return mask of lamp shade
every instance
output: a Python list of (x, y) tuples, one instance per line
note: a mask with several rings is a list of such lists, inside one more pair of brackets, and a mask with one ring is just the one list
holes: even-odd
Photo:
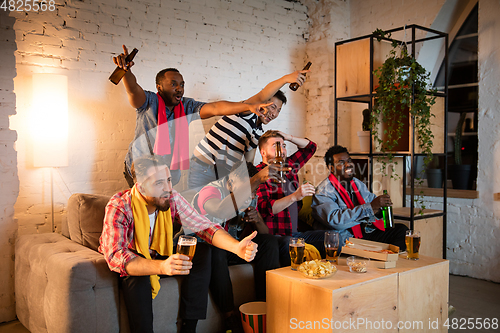
[(31, 132), (33, 140), (33, 146), (34, 158), (33, 162), (35, 167), (60, 167), (68, 165), (68, 81), (66, 76), (53, 74), (33, 74), (33, 96), (31, 118)]

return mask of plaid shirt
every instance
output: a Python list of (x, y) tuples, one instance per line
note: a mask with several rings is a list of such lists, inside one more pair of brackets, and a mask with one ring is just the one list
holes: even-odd
[[(282, 187), (280, 185), (268, 180), (268, 181), (260, 185), (257, 190), (258, 202), (258, 209), (269, 229), (269, 234), (286, 236), (292, 234), (292, 224), (289, 209), (287, 208), (277, 214), (273, 214), (272, 207), (274, 205), (275, 201), (285, 197)], [(304, 148), (301, 148), (287, 159), (287, 165), (293, 169), (286, 174), (287, 181), (299, 185), (298, 172), (308, 161), (315, 153), (317, 146), (314, 142), (310, 141), (308, 145)], [(256, 166), (259, 171), (266, 167), (265, 163), (262, 162)], [(299, 211), (303, 203), (300, 200), (296, 205)]]
[[(110, 269), (111, 270), (118, 273), (122, 276), (128, 275), (125, 269), (125, 264), (138, 256), (135, 250), (134, 237), (134, 223), (131, 202), (132, 195), (130, 189), (116, 194), (111, 198), (106, 207), (103, 228), (100, 238), (99, 252), (103, 253)], [(213, 235), (222, 227), (214, 224), (204, 217), (198, 214), (186, 200), (177, 192), (173, 189), (170, 201), (171, 212), (173, 223), (181, 223), (186, 228), (193, 231), (204, 240), (211, 244)]]

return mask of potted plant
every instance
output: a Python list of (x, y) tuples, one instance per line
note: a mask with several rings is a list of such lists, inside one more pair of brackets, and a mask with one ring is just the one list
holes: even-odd
[(362, 126), (362, 131), (358, 131), (357, 133), (359, 140), (360, 148), (360, 152), (369, 152), (370, 150), (370, 142), (371, 138), (370, 127), (371, 120), (370, 117), (371, 113), (370, 109), (364, 109), (362, 113), (363, 117)]
[[(402, 139), (409, 117), (414, 117), (415, 123), (416, 141), (425, 157), (423, 166), (427, 167), (432, 160), (433, 135), (430, 128), (432, 116), (431, 108), (435, 103), (436, 97), (431, 94), (436, 91), (430, 88), (430, 73), (409, 54), (405, 44), (400, 45), (397, 41), (393, 41), (389, 56), (381, 66), (373, 72), (380, 82), (375, 91), (374, 105), (371, 115), (371, 127), (377, 149), (387, 154), (387, 160), (378, 159), (382, 166), (382, 174), (388, 175), (387, 166), (392, 171), (391, 178), (398, 178), (394, 169), (393, 152)], [(373, 33), (379, 42), (385, 37), (390, 38), (391, 34), (378, 29)], [(385, 127), (381, 131), (379, 125), (384, 123)], [(403, 139), (407, 139), (410, 135), (405, 135)]]
[(463, 127), (466, 117), (466, 113), (462, 113), (459, 119), (456, 129), (455, 133), (454, 150), (454, 165), (449, 165), (450, 176), (452, 183), (454, 189), (468, 189), (469, 182), (471, 170), (471, 165), (462, 165), (462, 139)]
[(443, 182), (443, 173), (442, 169), (439, 168), (439, 161), (437, 157), (438, 156), (434, 156), (431, 162), (426, 170), (427, 178), (427, 183), (429, 188), (442, 188)]

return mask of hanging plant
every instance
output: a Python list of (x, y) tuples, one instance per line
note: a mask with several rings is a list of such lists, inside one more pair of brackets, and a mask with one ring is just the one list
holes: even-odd
[[(416, 141), (425, 155), (424, 162), (426, 167), (432, 160), (433, 135), (430, 128), (432, 116), (431, 108), (435, 103), (436, 97), (429, 94), (437, 91), (430, 88), (430, 74), (409, 54), (405, 44), (401, 45), (393, 40), (393, 48), (382, 66), (375, 70), (374, 74), (379, 80), (379, 84), (375, 91), (374, 105), (371, 118), (371, 126), (375, 143), (380, 152), (387, 153), (387, 160), (380, 159), (382, 166), (382, 173), (387, 176), (388, 171), (386, 166), (390, 165), (392, 178), (399, 178), (394, 169), (394, 157), (391, 151), (396, 147), (404, 132), (404, 121), (406, 116), (402, 110), (409, 110), (409, 116), (415, 116), (415, 123)], [(384, 37), (390, 38), (391, 34), (378, 29), (372, 32), (379, 42)], [(380, 134), (378, 125), (382, 122), (386, 124), (385, 130)]]
[[(408, 110), (409, 117), (414, 117), (415, 123), (416, 142), (424, 155), (425, 170), (433, 159), (432, 149), (434, 137), (431, 130), (431, 120), (434, 116), (431, 112), (431, 107), (435, 104), (436, 98), (434, 94), (437, 89), (431, 89), (430, 78), (430, 73), (409, 54), (406, 44), (400, 44), (393, 40), (391, 52), (383, 65), (374, 71), (374, 75), (379, 79), (379, 84), (375, 91), (374, 106), (371, 119), (371, 126), (376, 147), (382, 152), (387, 154), (386, 159), (381, 156), (376, 159), (381, 164), (382, 174), (386, 176), (391, 170), (391, 178), (400, 179), (394, 167), (397, 163), (391, 151), (397, 146), (404, 132), (406, 115), (404, 111)], [(379, 42), (385, 37), (390, 38), (391, 34), (378, 29), (372, 32)], [(425, 207), (423, 200), (423, 190), (415, 199), (416, 205), (421, 207), (419, 213), (423, 214)], [(418, 174), (415, 178), (416, 185), (422, 185), (423, 181)], [(380, 134), (378, 125), (383, 122), (387, 127)]]

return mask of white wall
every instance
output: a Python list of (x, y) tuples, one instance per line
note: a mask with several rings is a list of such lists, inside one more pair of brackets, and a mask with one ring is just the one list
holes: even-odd
[[(500, 72), (500, 42), (497, 37), (500, 33), (500, 24), (498, 20), (500, 5), (499, 1), (479, 0), (479, 134), (477, 190), (480, 198), (474, 200), (452, 198), (448, 199), (447, 257), (450, 261), (450, 273), (463, 275), (500, 282), (500, 246), (498, 240), (500, 236), (500, 202), (493, 202), (493, 193), (500, 192), (500, 178), (498, 170), (500, 151), (500, 116), (498, 112), (500, 108), (499, 96), (500, 86), (498, 79)], [(416, 24), (428, 27), (438, 22), (434, 21), (443, 5), (453, 5), (458, 1), (452, 0), (426, 1), (351, 0), (351, 37), (369, 34), (377, 28), (386, 29), (399, 27), (405, 24)], [(439, 198), (427, 197), (425, 200), (427, 208), (442, 209), (442, 202)]]
[[(177, 67), (186, 81), (185, 95), (204, 101), (223, 99), (238, 101), (255, 94), (268, 83), (303, 66), (305, 53), (305, 41), (302, 36), (310, 28), (305, 5), (283, 0), (205, 0), (151, 0), (147, 1), (135, 0), (67, 0), (58, 2), (54, 12), (11, 12), (9, 20), (12, 30), (8, 48), (2, 48), (2, 65), (9, 69), (1, 78), (2, 86), (6, 83), (10, 91), (1, 96), (9, 101), (0, 109), (2, 136), (11, 148), (2, 160), (2, 166), (12, 179), (5, 183), (12, 195), (2, 206), (6, 205), (0, 227), (5, 238), (0, 244), (11, 244), (2, 253), (6, 259), (1, 264), (7, 277), (1, 279), (0, 307), (8, 308), (10, 312), (0, 318), (0, 322), (13, 319), (13, 282), (12, 245), (16, 229), (12, 207), (17, 195), (16, 153), (12, 148), (16, 132), (8, 130), (7, 115), (13, 114), (14, 100), (12, 85), (16, 94), (17, 115), (12, 118), (11, 128), (17, 131), (16, 149), (18, 154), (19, 194), (15, 208), (19, 234), (51, 232), (50, 170), (33, 168), (32, 145), (28, 125), (32, 106), (32, 73), (54, 73), (67, 75), (69, 90), (69, 166), (54, 170), (55, 224), (58, 228), (66, 215), (65, 210), (68, 197), (77, 192), (112, 194), (127, 186), (123, 178), (123, 160), (135, 126), (135, 113), (128, 103), (123, 85), (115, 86), (107, 80), (114, 67), (111, 57), (120, 52), (122, 44), (140, 49), (133, 70), (144, 89), (155, 90), (154, 79), (157, 72), (165, 67)], [(296, 93), (284, 88), (289, 101), (278, 119), (270, 126), (298, 135), (304, 135), (305, 101), (303, 90)], [(6, 29), (2, 18), (2, 32)]]
[[(305, 45), (302, 35), (308, 28), (306, 8), (299, 4), (280, 0), (272, 1), (207, 1), (203, 6), (194, 1), (68, 1), (67, 5), (57, 6), (57, 12), (10, 14), (16, 17), (15, 27), (18, 49), (16, 53), (17, 75), (15, 82), (18, 112), (11, 126), (19, 132), (18, 146), (21, 187), (16, 210), (20, 233), (49, 232), (50, 171), (33, 168), (27, 125), (31, 108), (31, 77), (32, 73), (47, 72), (67, 75), (69, 79), (70, 126), (69, 147), (69, 166), (54, 171), (57, 226), (64, 215), (64, 205), (70, 193), (83, 192), (111, 194), (124, 187), (122, 160), (133, 134), (135, 123), (135, 112), (129, 105), (122, 85), (114, 86), (107, 79), (114, 66), (111, 59), (114, 54), (121, 51), (121, 44), (140, 49), (133, 70), (144, 89), (155, 90), (154, 78), (157, 71), (166, 67), (177, 67), (186, 81), (185, 95), (205, 101), (224, 99), (239, 101), (256, 93), (268, 82), (290, 72), (303, 64)], [(273, 127), (300, 134), (304, 102), (300, 92), (293, 94), (287, 88), (290, 101)]]
[(307, 44), (307, 57), (313, 64), (311, 68), (312, 72), (305, 85), (307, 98), (307, 111), (306, 136), (318, 144), (318, 148), (315, 155), (305, 167), (306, 172), (305, 177), (317, 185), (329, 174), (323, 161), (323, 157), (326, 151), (333, 143), (334, 109), (334, 42), (350, 38), (349, 30), (350, 22), (349, 1), (337, 0), (302, 0), (307, 6), (311, 24), (309, 40)]
[[(480, 198), (474, 201), (470, 208), (466, 207), (454, 216), (457, 226), (455, 236), (460, 235), (459, 242), (449, 244), (450, 249), (449, 254), (450, 260), (453, 260), (453, 271), (459, 274), (500, 282), (500, 218), (500, 201), (493, 201), (493, 194), (500, 191), (500, 175), (499, 171), (500, 161), (500, 101), (499, 97), (500, 85), (498, 78), (500, 77), (500, 24), (498, 17), (500, 10), (500, 1), (479, 0), (479, 37), (478, 41), (479, 55), (479, 114), (478, 137), (479, 141), (478, 156), (478, 170), (477, 187)], [(461, 228), (467, 230), (464, 235), (460, 232)]]
[(14, 207), (19, 191), (19, 182), (17, 168), (17, 154), (14, 147), (17, 136), (16, 132), (9, 129), (10, 116), (16, 113), (15, 105), (16, 99), (14, 92), (14, 78), (16, 74), (14, 53), (16, 49), (15, 34), (13, 29), (14, 19), (8, 17), (8, 13), (0, 9), (0, 47), (1, 51), (0, 56), (0, 254), (0, 322), (14, 318), (15, 314), (14, 303), (14, 245), (17, 232), (17, 224), (14, 218)]

